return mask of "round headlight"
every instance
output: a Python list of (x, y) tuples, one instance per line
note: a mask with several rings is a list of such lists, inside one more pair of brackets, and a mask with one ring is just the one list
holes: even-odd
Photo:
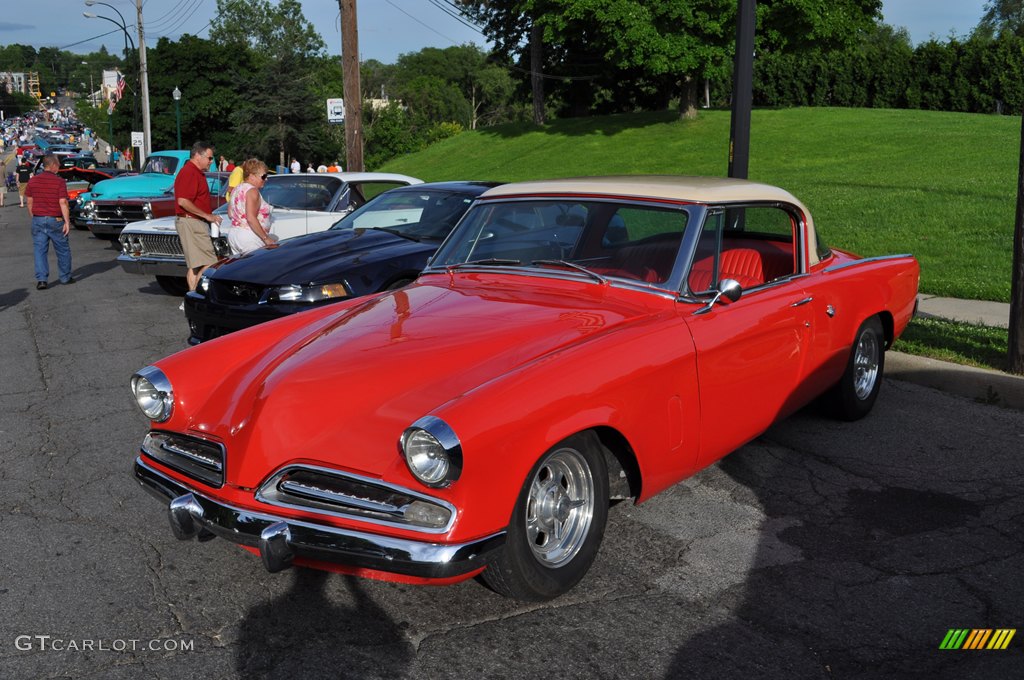
[(421, 482), (427, 486), (436, 487), (446, 486), (458, 479), (461, 474), (462, 462), (461, 444), (451, 428), (444, 421), (432, 416), (428, 416), (421, 419), (405, 430), (401, 438), (400, 447), (410, 472)]
[(131, 382), (131, 388), (139, 407), (147, 417), (154, 421), (163, 422), (170, 418), (172, 412), (174, 399), (170, 382), (161, 370), (153, 366), (149, 366), (132, 375)]

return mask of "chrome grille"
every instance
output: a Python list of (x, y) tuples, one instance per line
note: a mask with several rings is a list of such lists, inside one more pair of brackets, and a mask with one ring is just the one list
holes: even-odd
[(377, 480), (329, 469), (304, 465), (290, 467), (277, 473), (261, 486), (257, 494), (257, 499), (268, 504), (296, 508), (338, 516), (345, 516), (381, 524), (399, 525), (411, 529), (433, 533), (442, 533), (449, 530), (455, 518), (455, 508), (445, 501)]
[(95, 220), (116, 224), (124, 224), (147, 219), (141, 204), (106, 204), (94, 202)]
[(142, 243), (142, 252), (149, 255), (169, 257), (175, 257), (184, 258), (184, 254), (179, 236), (176, 233), (172, 234), (132, 234), (131, 239)]
[(142, 451), (148, 456), (190, 477), (215, 487), (222, 486), (224, 479), (224, 469), (225, 451), (223, 445), (199, 438), (169, 432), (153, 431), (146, 435), (142, 445)]

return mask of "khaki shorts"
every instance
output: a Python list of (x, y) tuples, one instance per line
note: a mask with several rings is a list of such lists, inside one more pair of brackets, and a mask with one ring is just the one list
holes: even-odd
[(19, 183), (18, 188), (18, 190), (19, 196), (24, 197), (27, 186), (27, 183)]
[(218, 261), (210, 235), (208, 225), (205, 221), (192, 217), (186, 217), (178, 216), (175, 222), (176, 229), (181, 241), (187, 267), (193, 269), (213, 264)]

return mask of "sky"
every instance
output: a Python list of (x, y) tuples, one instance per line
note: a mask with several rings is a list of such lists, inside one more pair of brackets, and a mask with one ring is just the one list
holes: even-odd
[[(375, 59), (384, 63), (394, 63), (400, 54), (416, 52), (425, 47), (446, 47), (468, 43), (486, 46), (486, 39), (476, 30), (444, 12), (447, 0), (358, 0), (360, 60)], [(103, 19), (82, 17), (83, 10), (118, 19), (110, 8), (100, 5), (86, 7), (83, 0), (4, 0), (5, 7), (0, 13), (0, 44), (20, 43), (40, 47), (56, 47), (83, 54), (98, 50), (101, 43), (117, 54), (123, 47), (123, 32)], [(982, 15), (985, 0), (883, 0), (883, 20), (891, 25), (906, 27), (915, 45), (934, 37), (945, 40), (952, 33), (963, 36), (971, 31)], [(175, 41), (183, 32), (208, 37), (208, 26), (216, 11), (216, 0), (143, 0), (143, 17), (147, 46), (152, 47), (162, 35)], [(341, 44), (337, 0), (301, 0), (306, 18), (318, 28), (331, 54), (340, 54)], [(103, 0), (123, 14), (135, 39), (136, 0)]]

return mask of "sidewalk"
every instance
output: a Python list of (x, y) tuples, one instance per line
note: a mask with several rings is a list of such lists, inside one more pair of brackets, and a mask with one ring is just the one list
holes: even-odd
[[(989, 403), (1024, 411), (1024, 377), (992, 370), (976, 368), (893, 351), (886, 353), (885, 375), (891, 378), (908, 381), (970, 398), (985, 403)], [(946, 319), (1008, 329), (1010, 304), (987, 301), (965, 300), (924, 295), (919, 295), (918, 316)]]
[(1003, 328), (1008, 328), (1010, 304), (989, 301), (965, 300), (918, 294), (918, 316), (925, 317), (936, 317), (950, 320)]

